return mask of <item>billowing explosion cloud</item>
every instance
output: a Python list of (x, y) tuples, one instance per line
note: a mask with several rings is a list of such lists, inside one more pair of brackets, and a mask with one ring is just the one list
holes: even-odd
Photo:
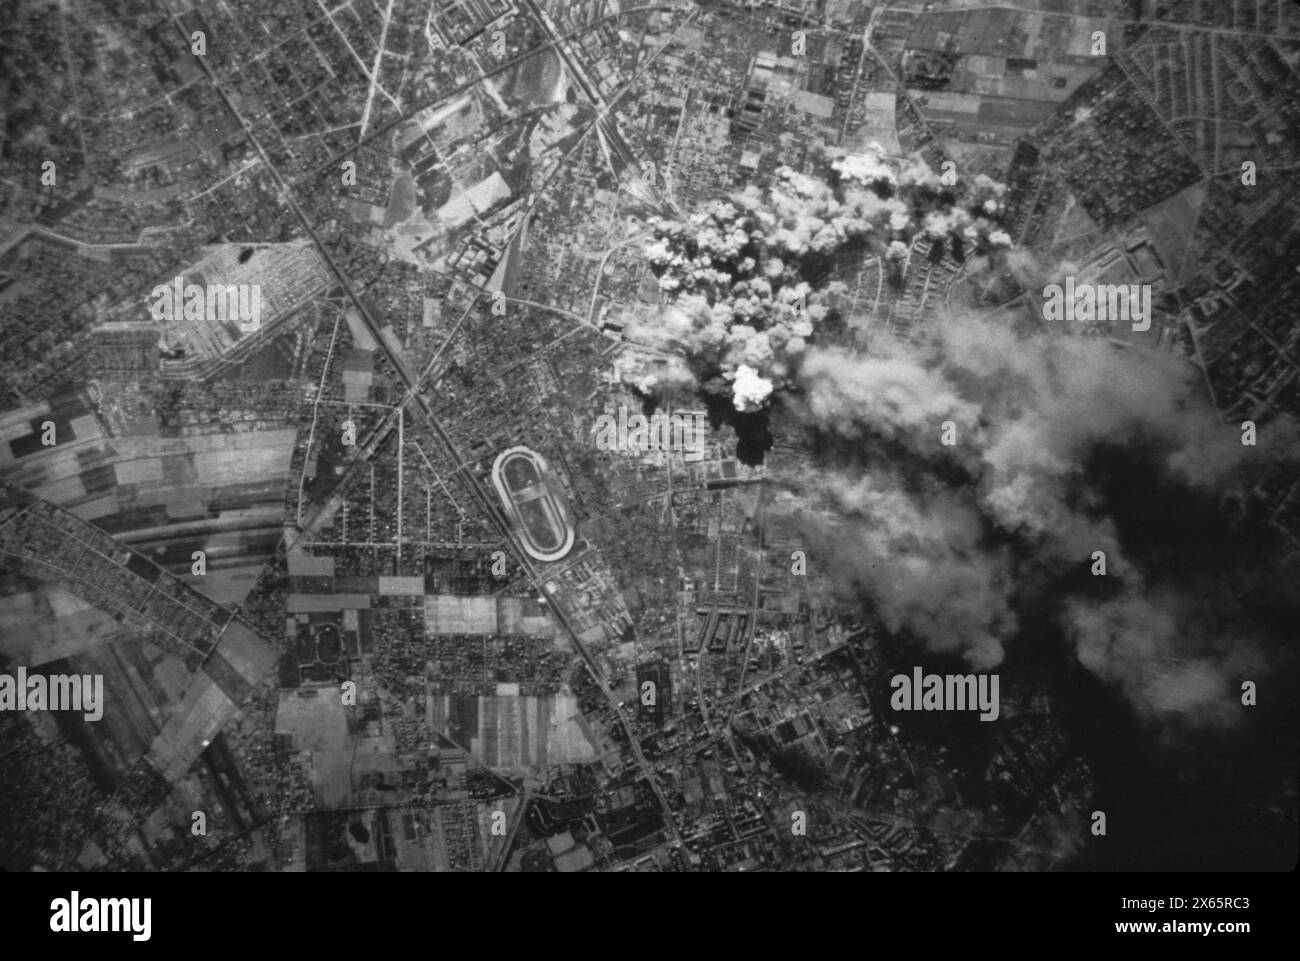
[(1276, 547), (1251, 524), (1228, 523), (1222, 494), (1297, 452), (1295, 428), (1272, 424), (1268, 441), (1249, 448), (1196, 395), (1189, 365), (1172, 356), (1117, 348), (1106, 340), (1062, 335), (1025, 337), (976, 316), (951, 318), (918, 345), (877, 337), (867, 353), (853, 353), (818, 340), (839, 299), (827, 265), (874, 255), (901, 275), (920, 239), (986, 254), (1027, 275), (1047, 269), (1013, 250), (1001, 223), (1004, 188), (986, 177), (969, 178), (956, 193), (923, 162), (896, 163), (875, 151), (829, 158), (827, 181), (782, 168), (766, 193), (752, 188), (682, 222), (657, 221), (648, 255), (668, 303), (644, 321), (628, 324), (630, 335), (681, 358), (682, 364), (651, 376), (633, 363), (623, 378), (647, 391), (666, 376), (727, 398), (737, 412), (759, 411), (778, 399), (816, 432), (821, 469), (776, 480), (846, 595), (863, 600), (891, 632), (988, 670), (1031, 632), (1050, 631), (1094, 674), (1164, 732), (1182, 725), (1225, 725), (1240, 717), (1236, 687), (1284, 655), (1287, 629), (1258, 612), (1298, 609), (1272, 562)]
[(1238, 473), (1295, 453), (1296, 431), (1282, 424), (1271, 426), (1268, 445), (1247, 447), (1194, 396), (1188, 366), (1170, 356), (1119, 349), (1099, 339), (1015, 335), (1005, 327), (967, 316), (942, 325), (930, 342), (918, 347), (880, 340), (865, 357), (834, 349), (810, 348), (799, 370), (799, 410), (833, 450), (824, 473), (787, 480), (787, 488), (833, 508), (804, 516), (813, 543), (823, 544), (843, 589), (867, 600), (889, 627), (938, 651), (960, 654), (980, 670), (995, 666), (1025, 619), (1051, 618), (1085, 667), (1123, 693), (1148, 718), (1200, 724), (1230, 721), (1234, 686), (1260, 668), (1280, 640), (1251, 618), (1247, 600), (1278, 580), (1264, 554), (1246, 548), (1241, 533), (1226, 521), (1218, 491), (1239, 485)]
[(830, 312), (832, 286), (819, 282), (834, 254), (859, 247), (863, 254), (873, 251), (895, 265), (906, 259), (911, 241), (920, 234), (969, 246), (972, 251), (1011, 243), (998, 224), (1004, 187), (981, 175), (961, 187), (961, 198), (920, 160), (901, 166), (886, 159), (875, 145), (865, 153), (835, 157), (829, 163), (831, 182), (782, 167), (766, 192), (753, 186), (682, 221), (655, 220), (647, 257), (669, 302), (652, 317), (629, 325), (628, 337), (680, 350), (698, 381), (708, 392), (728, 396), (737, 412), (752, 412), (765, 407), (778, 390), (791, 386), (815, 332)]

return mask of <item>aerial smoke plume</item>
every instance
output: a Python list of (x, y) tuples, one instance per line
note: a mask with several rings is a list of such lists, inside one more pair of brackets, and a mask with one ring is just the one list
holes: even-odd
[(920, 160), (903, 165), (886, 159), (875, 145), (865, 153), (831, 159), (832, 183), (782, 167), (766, 192), (752, 186), (681, 221), (654, 220), (654, 237), (646, 253), (668, 302), (652, 316), (629, 324), (628, 337), (680, 350), (704, 390), (729, 396), (735, 409), (743, 413), (763, 409), (778, 390), (791, 386), (807, 349), (830, 310), (832, 286), (818, 282), (830, 257), (854, 245), (897, 262), (907, 256), (910, 242), (921, 232), (932, 239), (959, 238), (973, 250), (1010, 243), (998, 224), (1004, 187), (981, 175), (962, 187), (962, 199)]
[[(1274, 424), (1258, 447), (1245, 447), (1195, 394), (1191, 367), (1174, 357), (1065, 334), (1025, 338), (977, 316), (956, 317), (932, 329), (928, 342), (914, 346), (878, 336), (864, 354), (820, 343), (817, 332), (838, 300), (823, 268), (837, 254), (876, 255), (901, 268), (918, 238), (964, 242), (971, 253), (1008, 247), (1001, 225), (1003, 187), (983, 176), (962, 185), (960, 199), (924, 163), (895, 164), (873, 151), (830, 159), (830, 182), (784, 168), (766, 193), (752, 188), (680, 223), (658, 222), (648, 255), (668, 300), (649, 317), (628, 324), (628, 334), (685, 359), (670, 375), (727, 397), (739, 413), (760, 410), (779, 398), (819, 434), (820, 471), (777, 480), (789, 505), (799, 505), (810, 544), (818, 544), (843, 592), (864, 601), (891, 631), (986, 670), (998, 665), (1029, 625), (1050, 627), (1089, 672), (1126, 697), (1139, 715), (1162, 725), (1227, 723), (1240, 717), (1237, 686), (1245, 675), (1267, 670), (1286, 640), (1268, 617), (1252, 617), (1252, 608), (1295, 610), (1295, 600), (1280, 583), (1267, 534), (1226, 522), (1222, 492), (1242, 489), (1242, 475), (1296, 454), (1294, 429)], [(655, 378), (630, 367), (624, 378), (646, 390)]]
[[(997, 665), (1026, 615), (1052, 618), (1084, 667), (1118, 689), (1146, 716), (1209, 723), (1237, 718), (1235, 684), (1262, 666), (1279, 640), (1253, 621), (1244, 599), (1277, 581), (1266, 557), (1236, 548), (1244, 536), (1225, 521), (1219, 491), (1238, 486), (1240, 473), (1295, 454), (1295, 431), (1274, 425), (1267, 445), (1246, 448), (1193, 394), (1190, 367), (1170, 356), (1119, 349), (1095, 338), (1018, 337), (1003, 326), (968, 316), (943, 325), (919, 348), (881, 340), (866, 357), (814, 347), (801, 365), (799, 410), (831, 448), (823, 474), (788, 480), (789, 489), (830, 504), (832, 511), (806, 514), (807, 529), (826, 549), (844, 590), (866, 598), (888, 626), (938, 651), (960, 653), (981, 670)], [(1105, 575), (1092, 575), (1097, 551), (1104, 553)]]

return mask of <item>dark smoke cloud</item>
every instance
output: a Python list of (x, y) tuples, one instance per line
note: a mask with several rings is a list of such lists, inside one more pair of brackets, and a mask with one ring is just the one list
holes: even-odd
[[(1232, 546), (1246, 536), (1225, 522), (1219, 491), (1240, 485), (1241, 473), (1295, 454), (1297, 434), (1288, 425), (1271, 426), (1256, 447), (1247, 447), (1194, 396), (1190, 368), (1173, 356), (1122, 349), (1096, 339), (1018, 335), (989, 321), (967, 316), (945, 324), (921, 347), (881, 341), (866, 355), (812, 347), (800, 368), (799, 412), (835, 449), (819, 475), (788, 480), (789, 487), (830, 507), (803, 517), (847, 593), (864, 596), (887, 625), (941, 652), (959, 653), (980, 670), (997, 665), (1025, 616), (1049, 612), (1085, 668), (1124, 694), (1143, 717), (1199, 724), (1226, 724), (1240, 715), (1236, 692), (1240, 679), (1262, 671), (1281, 639), (1254, 621), (1239, 598), (1277, 578), (1266, 556)], [(1107, 575), (1096, 579), (1088, 573), (1093, 551), (1106, 554)], [(940, 443), (945, 424), (956, 432), (955, 446)], [(1182, 516), (1165, 516), (1174, 504)]]

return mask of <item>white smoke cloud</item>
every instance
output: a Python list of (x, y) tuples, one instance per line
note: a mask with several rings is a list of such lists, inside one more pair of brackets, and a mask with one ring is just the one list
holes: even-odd
[[(980, 174), (950, 190), (920, 161), (897, 164), (873, 149), (832, 158), (835, 184), (783, 167), (767, 191), (751, 187), (681, 223), (659, 222), (646, 256), (671, 298), (668, 306), (625, 330), (666, 350), (680, 350), (700, 383), (728, 393), (737, 412), (760, 411), (779, 391), (794, 388), (796, 409), (851, 455), (827, 469), (784, 479), (831, 511), (808, 511), (804, 520), (844, 589), (865, 598), (890, 628), (987, 669), (1000, 661), (1024, 603), (1048, 611), (1084, 667), (1122, 690), (1144, 716), (1226, 722), (1240, 714), (1220, 710), (1230, 675), (1261, 663), (1257, 640), (1244, 630), (1222, 645), (1198, 601), (1216, 594), (1211, 586), (1170, 585), (1167, 572), (1151, 568), (1143, 533), (1109, 507), (1115, 493), (1086, 469), (1096, 450), (1119, 447), (1157, 482), (1209, 493), (1242, 464), (1243, 449), (1192, 396), (1187, 365), (1165, 355), (1120, 351), (1099, 340), (1066, 337), (1021, 339), (1006, 328), (968, 316), (938, 326), (931, 341), (917, 348), (878, 337), (866, 356), (817, 345), (818, 326), (845, 297), (839, 286), (810, 287), (801, 270), (806, 259), (856, 241), (870, 246), (897, 272), (907, 268), (916, 233), (997, 255), (1029, 289), (1078, 270), (1069, 263), (1047, 268), (1016, 248), (1002, 224), (1007, 188)], [(1097, 550), (1107, 558), (1107, 597), (1079, 591), (1060, 599), (1040, 592), (1085, 570)], [(955, 432), (956, 445), (946, 447), (940, 436)], [(1214, 597), (1224, 610), (1235, 601)]]
[(1011, 583), (1009, 562), (981, 545), (982, 525), (978, 512), (944, 490), (925, 497), (905, 490), (895, 477), (874, 473), (854, 480), (832, 474), (815, 479), (823, 495), (829, 495), (836, 509), (833, 519), (812, 521), (818, 540), (834, 559), (831, 570), (843, 587), (858, 595), (864, 593), (891, 631), (907, 631), (938, 651), (962, 655), (981, 669), (992, 668), (1003, 659), (1003, 640), (1016, 626), (1007, 598)]
[[(1219, 589), (1218, 605), (1237, 603), (1227, 590), (1210, 586), (1170, 588), (1168, 570), (1144, 568), (1140, 529), (1122, 535), (1102, 489), (1086, 469), (1092, 451), (1116, 444), (1151, 463), (1142, 476), (1209, 495), (1221, 488), (1251, 454), (1193, 395), (1194, 380), (1187, 365), (1168, 355), (1120, 350), (1088, 338), (1018, 337), (1006, 327), (970, 316), (939, 325), (934, 340), (920, 347), (879, 340), (866, 357), (820, 348), (809, 349), (799, 374), (804, 417), (826, 432), (851, 440), (869, 464), (869, 475), (853, 477), (842, 468), (825, 476), (789, 478), (790, 485), (834, 502), (832, 519), (807, 521), (847, 590), (868, 598), (891, 629), (916, 636), (936, 651), (960, 652), (976, 665), (996, 664), (1017, 626), (1009, 586), (1052, 581), (1087, 566), (1097, 550), (1105, 553), (1110, 600), (1083, 595), (1066, 599), (1059, 625), (1084, 666), (1123, 691), (1143, 716), (1201, 724), (1227, 723), (1240, 716), (1229, 696), (1232, 678), (1261, 661), (1258, 644), (1247, 630), (1219, 632), (1198, 605)], [(1278, 426), (1279, 448), (1297, 449), (1295, 433)], [(955, 446), (939, 441), (944, 423), (955, 430)]]
[[(682, 350), (708, 389), (731, 389), (733, 398), (744, 398), (739, 410), (758, 410), (778, 391), (788, 387), (818, 327), (830, 313), (829, 289), (812, 289), (802, 275), (802, 263), (810, 256), (831, 254), (852, 242), (870, 243), (897, 264), (906, 261), (914, 206), (923, 209), (923, 230), (936, 240), (965, 233), (977, 240), (988, 237), (993, 223), (958, 206), (938, 206), (937, 177), (919, 158), (902, 165), (886, 159), (877, 144), (860, 153), (838, 156), (830, 162), (840, 181), (835, 186), (807, 173), (781, 167), (766, 192), (751, 186), (678, 222), (655, 220), (655, 237), (646, 247), (647, 258), (670, 302), (659, 321), (661, 347)], [(998, 184), (976, 178), (974, 189), (982, 201), (998, 197)], [(637, 323), (633, 335), (645, 339), (655, 324)], [(749, 369), (736, 389), (741, 365)]]
[[(878, 144), (872, 143), (864, 153), (845, 156), (832, 162), (832, 168), (845, 180), (873, 188), (891, 188), (898, 184), (899, 176), (889, 164), (882, 159), (882, 151)], [(905, 174), (914, 176), (913, 168), (909, 167)]]
[(737, 368), (733, 385), (733, 403), (736, 409), (743, 412), (758, 410), (764, 406), (773, 390), (772, 382), (762, 377), (752, 368), (744, 363)]

